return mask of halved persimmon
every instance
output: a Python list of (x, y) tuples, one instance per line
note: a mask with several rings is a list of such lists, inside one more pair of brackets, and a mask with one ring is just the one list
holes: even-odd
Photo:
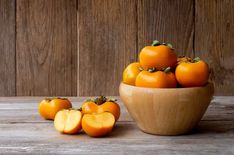
[(94, 114), (96, 113), (89, 114), (85, 114), (82, 119), (82, 127), (85, 133), (92, 137), (97, 137), (104, 136), (110, 133), (111, 132), (113, 127), (115, 123), (115, 119), (114, 115), (109, 112), (102, 112), (104, 113)]
[(81, 126), (82, 114), (80, 111), (71, 109), (66, 109), (59, 111), (56, 115), (54, 121), (54, 126), (56, 130), (62, 133), (69, 134), (73, 134), (77, 133), (81, 130)]
[(81, 107), (82, 111), (83, 114), (98, 113), (109, 112), (113, 114), (115, 118), (116, 122), (119, 118), (120, 114), (120, 108), (115, 99), (111, 99), (104, 96), (101, 96), (94, 99), (90, 99), (84, 102)]

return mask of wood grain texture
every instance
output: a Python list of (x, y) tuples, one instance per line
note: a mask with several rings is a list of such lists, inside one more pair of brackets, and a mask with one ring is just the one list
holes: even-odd
[(77, 35), (76, 30), (77, 26), (76, 9), (76, 0), (40, 0), (36, 1), (28, 0), (17, 0), (17, 21), (16, 54), (17, 62), (16, 60), (17, 72), (17, 96), (26, 95), (68, 95), (66, 96), (76, 95), (77, 69)]
[(203, 116), (213, 97), (214, 92), (214, 88), (213, 84), (209, 83), (205, 87), (185, 88), (176, 89), (170, 88), (159, 89), (151, 88), (147, 88), (133, 87), (123, 83), (121, 83), (119, 90), (120, 96), (128, 110), (130, 114), (136, 122), (140, 129), (147, 133), (159, 135), (179, 135), (184, 134), (188, 132), (196, 126)]
[(15, 1), (13, 0), (0, 0), (0, 56), (0, 96), (15, 96)]
[(173, 0), (175, 1), (169, 0), (138, 0), (138, 41), (138, 52), (145, 46), (151, 44), (154, 39), (158, 40), (162, 42), (167, 42), (172, 43), (173, 47), (175, 48), (178, 55), (183, 55), (192, 56), (194, 55), (193, 50), (194, 24), (194, 0)]
[[(131, 119), (121, 101), (117, 102), (121, 105), (122, 114), (113, 131), (108, 137), (98, 138), (91, 138), (82, 132), (76, 135), (68, 135), (60, 134), (54, 129), (52, 121), (47, 121), (40, 118), (37, 111), (37, 106), (42, 97), (30, 98), (15, 97), (13, 98), (1, 97), (0, 100), (0, 154), (82, 154), (140, 154), (163, 154), (167, 155), (176, 154), (202, 154), (206, 155), (223, 154), (234, 154), (233, 144), (234, 142), (234, 119), (233, 115), (234, 109), (234, 97), (215, 97), (208, 109), (203, 119), (195, 129), (189, 135), (175, 136), (156, 136), (144, 133), (139, 130), (136, 125)], [(83, 100), (88, 98), (83, 98), (71, 97), (70, 99), (76, 107), (80, 106)]]
[(234, 95), (234, 82), (233, 84), (234, 78), (234, 51), (233, 53), (234, 46), (233, 41), (234, 43), (234, 28), (233, 30), (234, 24), (234, 0), (225, 0), (221, 1), (217, 0), (214, 1), (210, 0), (196, 0), (196, 23), (195, 27), (196, 31), (195, 36), (195, 45), (196, 55), (206, 60), (210, 64), (211, 70), (211, 80), (214, 82), (216, 90), (216, 94), (225, 95)]
[(78, 54), (79, 52), (78, 61), (79, 70), (78, 81), (78, 96), (101, 95), (103, 94), (108, 95), (114, 95), (118, 94), (118, 89), (122, 76), (122, 72), (125, 66), (131, 62), (136, 61), (136, 4), (135, 0), (79, 0), (78, 3)]

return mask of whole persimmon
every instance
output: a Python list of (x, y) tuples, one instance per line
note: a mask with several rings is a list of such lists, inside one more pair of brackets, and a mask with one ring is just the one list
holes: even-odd
[(38, 111), (41, 116), (46, 119), (54, 120), (54, 118), (57, 112), (63, 109), (67, 109), (72, 108), (72, 105), (70, 101), (66, 98), (49, 98), (42, 100), (39, 104)]
[(165, 43), (161, 44), (160, 42), (155, 40), (152, 44), (151, 46), (147, 46), (142, 49), (139, 55), (139, 61), (141, 66), (146, 70), (149, 68), (155, 68), (159, 70), (166, 69), (164, 68), (171, 67), (175, 67), (177, 63), (177, 56), (173, 49), (171, 44), (167, 43)]
[(115, 99), (110, 99), (103, 96), (101, 96), (97, 98), (92, 100), (93, 99), (90, 99), (83, 103), (81, 109), (82, 109), (82, 113), (85, 114), (99, 113), (108, 112), (112, 113), (114, 115), (116, 122), (119, 118), (120, 114), (120, 108), (118, 104), (117, 104)]
[(145, 71), (145, 70), (138, 74), (137, 78), (136, 79), (136, 86), (140, 87), (155, 88), (175, 88), (177, 85), (176, 79), (174, 73), (170, 72), (169, 69), (164, 70), (166, 71), (154, 71), (148, 70), (150, 71)]
[(208, 64), (199, 58), (196, 58), (191, 61), (184, 61), (180, 63), (179, 64), (176, 68), (175, 74), (178, 82), (182, 87), (197, 87), (205, 85), (208, 81), (209, 75), (209, 69)]
[(139, 62), (136, 62), (129, 64), (125, 69), (123, 72), (123, 83), (131, 85), (135, 85), (135, 81), (136, 77), (140, 72), (141, 71), (140, 69), (141, 67)]

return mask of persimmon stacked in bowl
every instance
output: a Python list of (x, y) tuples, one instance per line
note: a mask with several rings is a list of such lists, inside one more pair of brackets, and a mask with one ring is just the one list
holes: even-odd
[(128, 65), (123, 72), (123, 80), (120, 85), (119, 90), (120, 96), (128, 111), (141, 130), (147, 133), (161, 135), (180, 135), (188, 132), (198, 124), (205, 112), (212, 99), (214, 91), (213, 84), (208, 82), (209, 76), (209, 68), (207, 63), (199, 58), (177, 57), (176, 50), (168, 43), (161, 43), (158, 41), (154, 41), (152, 45), (144, 47), (139, 54), (139, 62), (135, 62)]

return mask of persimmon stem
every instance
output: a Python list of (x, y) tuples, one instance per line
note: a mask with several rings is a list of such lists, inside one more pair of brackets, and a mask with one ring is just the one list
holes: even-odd
[(118, 99), (108, 98), (104, 96), (99, 96), (101, 97), (98, 97), (94, 99), (89, 99), (85, 101), (88, 102), (93, 102), (98, 105), (100, 105), (106, 102), (116, 102), (117, 100)]

